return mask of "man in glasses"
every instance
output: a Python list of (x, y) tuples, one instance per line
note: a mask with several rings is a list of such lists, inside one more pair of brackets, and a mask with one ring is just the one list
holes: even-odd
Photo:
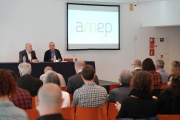
[(134, 61), (131, 65), (133, 68), (133, 72), (132, 70), (133, 76), (137, 73), (137, 72), (142, 70), (141, 65), (141, 60), (138, 59), (134, 60)]

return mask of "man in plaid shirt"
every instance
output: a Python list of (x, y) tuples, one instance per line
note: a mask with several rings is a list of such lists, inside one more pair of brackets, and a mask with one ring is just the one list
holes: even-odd
[(90, 65), (86, 65), (83, 69), (82, 71), (82, 75), (81, 76), (84, 81), (85, 84), (80, 88), (75, 90), (74, 94), (73, 95), (73, 103), (71, 104), (76, 105), (83, 107), (98, 107), (102, 106), (106, 103), (107, 99), (107, 92), (105, 88), (95, 84), (94, 81), (95, 76), (95, 72), (94, 68)]
[[(32, 109), (32, 99), (30, 93), (26, 90), (22, 89), (18, 87), (17, 88), (17, 98), (14, 100), (11, 99), (11, 100), (14, 104), (15, 106), (25, 110), (30, 109)], [(17, 77), (15, 73), (13, 71), (9, 70), (10, 74), (11, 73), (17, 83)]]

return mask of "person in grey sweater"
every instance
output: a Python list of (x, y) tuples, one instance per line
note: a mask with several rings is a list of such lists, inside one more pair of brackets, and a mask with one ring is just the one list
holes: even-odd
[(29, 120), (27, 113), (23, 110), (19, 108), (18, 108), (11, 102), (9, 98), (15, 99), (17, 95), (17, 86), (14, 79), (11, 74), (11, 73), (4, 69), (1, 69), (0, 72), (0, 79), (1, 77), (0, 81), (1, 85), (0, 83), (0, 120)]

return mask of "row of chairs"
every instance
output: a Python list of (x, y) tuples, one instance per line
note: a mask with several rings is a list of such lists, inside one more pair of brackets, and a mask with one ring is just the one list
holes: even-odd
[[(114, 118), (118, 115), (118, 113), (117, 109), (115, 107), (115, 103), (106, 103), (104, 106), (100, 107), (89, 108), (77, 106), (73, 106), (65, 108), (62, 108), (60, 113), (63, 115), (64, 119), (73, 120), (119, 120)], [(180, 120), (180, 115), (157, 115), (157, 116), (159, 119), (160, 120)], [(36, 109), (33, 109), (29, 110), (25, 110), (25, 111), (28, 115), (29, 116), (29, 120), (36, 120), (39, 115), (38, 111)]]

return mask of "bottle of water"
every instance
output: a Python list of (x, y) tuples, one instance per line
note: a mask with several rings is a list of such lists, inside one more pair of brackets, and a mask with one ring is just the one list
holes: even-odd
[(54, 55), (54, 62), (56, 62), (56, 55)]
[(75, 55), (73, 55), (73, 62), (75, 62)]
[(23, 63), (26, 63), (26, 56), (24, 54), (23, 59)]

